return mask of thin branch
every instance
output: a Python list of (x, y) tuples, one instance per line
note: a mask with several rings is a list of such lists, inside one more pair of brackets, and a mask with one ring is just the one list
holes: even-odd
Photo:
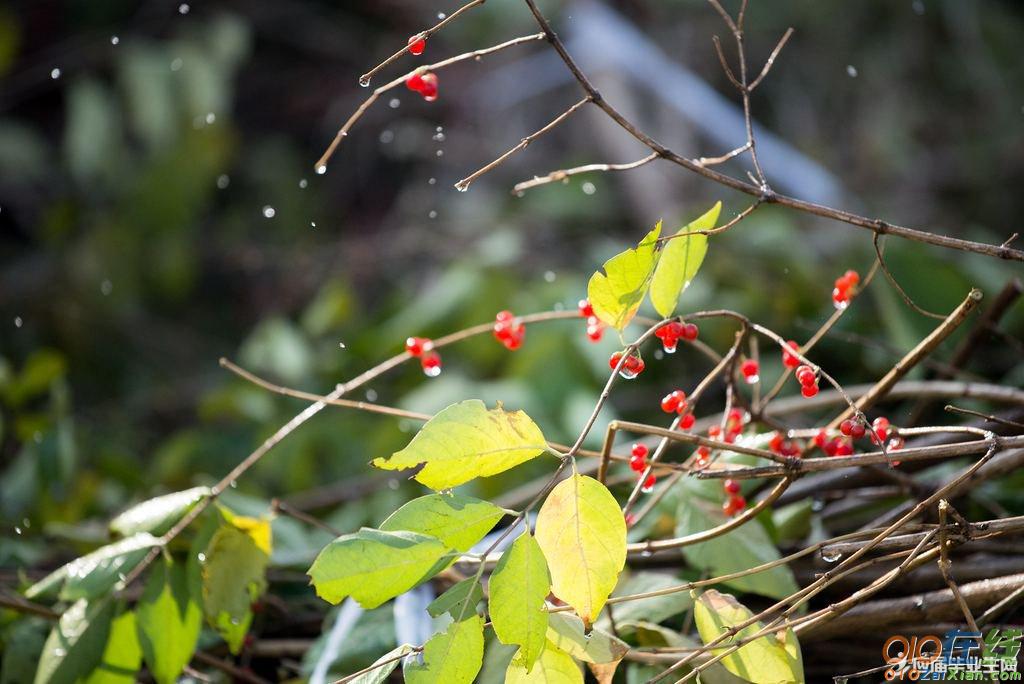
[(795, 30), (790, 26), (786, 31), (772, 52), (764, 65), (760, 73), (748, 87), (751, 92), (758, 87), (758, 86), (768, 74), (779, 54), (793, 34)]
[(975, 632), (980, 631), (971, 611), (952, 575), (949, 551), (951, 541), (948, 536), (947, 516), (951, 508), (947, 500), (943, 499), (938, 503), (939, 526), (938, 530), (940, 557), (938, 561), (938, 566), (944, 580), (961, 610), (968, 626)]
[(873, 235), (873, 244), (877, 257), (878, 262), (887, 278), (900, 295), (904, 301), (910, 308), (924, 316), (940, 320), (945, 319), (944, 315), (931, 312), (926, 310), (915, 303), (895, 278), (884, 262), (883, 252), (881, 244), (882, 236), (877, 233)]
[(530, 189), (543, 185), (555, 182), (567, 182), (570, 177), (581, 174), (595, 172), (606, 172), (632, 170), (643, 166), (655, 160), (660, 156), (656, 153), (652, 153), (634, 162), (615, 164), (592, 164), (554, 171), (543, 177), (536, 177), (530, 180), (517, 183), (513, 188), (513, 193), (519, 195)]
[(944, 406), (944, 411), (978, 417), (988, 421), (1012, 427), (1024, 429), (1024, 423), (1019, 422), (980, 412), (969, 409), (962, 408), (951, 405)]

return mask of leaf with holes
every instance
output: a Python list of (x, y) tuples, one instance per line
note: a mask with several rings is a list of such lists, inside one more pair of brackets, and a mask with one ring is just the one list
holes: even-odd
[(653, 276), (650, 291), (651, 302), (657, 312), (664, 318), (670, 317), (674, 312), (680, 295), (685, 291), (700, 268), (707, 251), (708, 237), (699, 233), (689, 234), (714, 228), (721, 210), (721, 202), (718, 202), (707, 212), (680, 230), (670, 239), (666, 241)]
[(414, 479), (435, 490), (449, 489), (479, 477), (486, 477), (503, 472), (532, 459), (544, 452), (547, 447), (542, 432), (523, 411), (506, 411), (500, 406), (489, 411), (481, 400), (467, 400), (447, 407), (428, 421), (405, 449), (395, 453), (389, 458), (375, 458), (372, 463), (376, 467), (389, 470), (409, 469), (424, 464)]
[(660, 253), (656, 248), (662, 225), (660, 221), (635, 248), (628, 249), (616, 255), (604, 263), (603, 270), (593, 274), (588, 284), (588, 298), (595, 314), (603, 323), (622, 331), (636, 314), (650, 286)]
[(590, 477), (574, 474), (553, 487), (538, 514), (536, 524), (536, 538), (548, 563), (554, 594), (574, 608), (588, 626), (596, 619), (616, 584), (626, 559), (626, 525), (621, 511), (615, 499), (604, 485)]
[(489, 609), (494, 630), (498, 638), (503, 644), (520, 644), (519, 657), (528, 673), (545, 647), (548, 615), (545, 609), (545, 599), (550, 590), (550, 577), (544, 555), (535, 538), (525, 532), (504, 552), (490, 580), (490, 596)]

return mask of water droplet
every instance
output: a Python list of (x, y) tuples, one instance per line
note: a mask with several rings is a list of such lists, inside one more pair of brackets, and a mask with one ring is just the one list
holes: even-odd
[(217, 188), (222, 190), (227, 188), (230, 183), (230, 177), (226, 174), (221, 174), (217, 179), (216, 184)]
[(23, 518), (22, 522), (22, 526), (25, 528), (29, 528), (31, 527), (31, 523), (30, 519), (26, 518)]
[(211, 125), (216, 121), (216, 114), (212, 112), (206, 113), (205, 120), (206, 124)]
[(431, 185), (435, 185), (437, 181), (437, 179), (432, 177), (428, 180), (428, 184)]
[(190, 6), (186, 2), (179, 5), (178, 10), (180, 14), (184, 15), (188, 14), (190, 10)]
[(847, 65), (846, 72), (850, 78), (855, 78), (858, 76), (858, 72), (856, 68), (852, 65)]
[(362, 87), (369, 87), (371, 80), (368, 76), (364, 76), (359, 79), (359, 85)]
[(372, 402), (377, 400), (378, 396), (377, 392), (372, 389), (367, 389), (365, 393), (366, 400)]
[(652, 550), (647, 549), (643, 549), (641, 552), (641, 556), (647, 558), (651, 557), (653, 554)]
[(104, 296), (109, 296), (112, 292), (113, 287), (112, 283), (108, 278), (102, 281), (100, 288), (101, 292)]
[(670, 344), (664, 345), (663, 343), (663, 352), (667, 354), (674, 354), (677, 349), (677, 345), (673, 343), (674, 344)]
[(439, 20), (443, 20), (446, 18), (446, 14), (443, 12), (438, 12), (437, 17)]
[(654, 490), (654, 485), (652, 484), (649, 485), (645, 482), (643, 486), (642, 485), (640, 491), (643, 493), (649, 493)]
[(379, 139), (382, 144), (386, 144), (391, 143), (394, 139), (394, 132), (389, 129), (385, 129), (387, 130), (382, 131), (379, 137)]
[(629, 380), (636, 378), (639, 374), (634, 371), (623, 368), (619, 370), (620, 377)]
[(842, 553), (837, 551), (830, 551), (827, 547), (821, 551), (821, 555), (822, 559), (827, 563), (834, 563), (842, 557)]
[(116, 35), (112, 35), (110, 41), (112, 45), (118, 45), (120, 41), (119, 37)]
[(517, 198), (521, 198), (524, 197), (525, 193), (522, 191), (518, 191), (514, 194)]
[(51, 79), (55, 80), (60, 78), (61, 74), (62, 73), (60, 68), (53, 68), (50, 73)]
[(183, 60), (180, 58), (174, 58), (170, 64), (170, 70), (173, 72), (179, 71), (183, 65)]
[(429, 219), (434, 219), (436, 218), (438, 214), (436, 210), (431, 210), (428, 214)]
[(14, 323), (15, 327), (20, 329), (21, 328), (23, 324), (23, 320), (20, 316), (16, 316), (14, 319)]
[(745, 376), (745, 379), (748, 384), (755, 384), (760, 381), (759, 375), (755, 374), (749, 376)]
[(197, 554), (197, 560), (201, 563), (205, 562), (207, 558), (205, 554), (201, 552)]
[(469, 182), (461, 181), (455, 184), (456, 190), (460, 192), (466, 192), (469, 187)]
[(920, 16), (924, 14), (925, 10), (925, 6), (923, 0), (915, 0), (912, 4), (912, 8), (915, 13)]
[(825, 503), (821, 498), (815, 498), (812, 502), (812, 511), (818, 512), (824, 509)]
[(440, 149), (439, 148), (436, 152), (436, 156), (438, 157), (442, 157), (444, 155), (444, 151)]
[(339, 346), (341, 349), (345, 349), (346, 348), (346, 344), (343, 342), (339, 342)]
[(431, 366), (423, 369), (424, 374), (428, 377), (438, 377), (442, 371), (441, 367), (437, 366)]
[(22, 535), (22, 533), (23, 533), (21, 528), (16, 526), (14, 529), (15, 534), (18, 535)]
[(593, 183), (588, 181), (582, 184), (581, 188), (584, 194), (591, 195), (595, 194), (596, 190), (596, 186)]
[(393, 490), (397, 490), (400, 486), (399, 480), (393, 478), (388, 480), (388, 487)]
[(272, 218), (276, 215), (276, 211), (274, 207), (267, 205), (262, 208), (262, 213), (265, 218)]
[(319, 175), (323, 175), (325, 174), (327, 170), (327, 166), (325, 165), (321, 165), (316, 168), (316, 173)]
[(298, 185), (300, 189), (306, 189), (308, 186), (308, 180), (304, 178), (300, 180)]
[(401, 103), (400, 99), (396, 98), (392, 98), (389, 102), (389, 106), (393, 109), (397, 109), (401, 104)]
[(66, 654), (66, 650), (62, 648), (58, 647), (53, 650), (53, 652), (54, 656), (60, 658), (64, 657)]
[(551, 283), (555, 281), (557, 277), (556, 272), (549, 270), (544, 273), (544, 280), (549, 283)]
[(234, 489), (237, 488), (237, 480), (234, 480), (229, 483), (230, 488)]
[(433, 140), (438, 142), (442, 142), (446, 140), (446, 137), (444, 133), (439, 130), (433, 137)]

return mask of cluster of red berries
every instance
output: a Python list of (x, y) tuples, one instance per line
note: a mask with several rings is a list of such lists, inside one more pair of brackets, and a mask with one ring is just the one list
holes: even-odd
[(741, 373), (748, 384), (755, 384), (760, 380), (759, 373), (759, 362), (753, 359), (746, 359), (741, 363), (740, 368)]
[[(619, 370), (619, 375), (625, 379), (634, 379), (644, 370), (645, 364), (641, 357), (637, 354), (632, 354), (626, 358)], [(623, 356), (623, 352), (619, 351), (612, 354), (609, 360), (609, 367), (613, 370), (619, 367), (619, 363)]]
[(416, 56), (420, 55), (424, 52), (426, 43), (426, 38), (421, 34), (412, 35), (408, 40), (408, 49), (411, 54)]
[(676, 321), (671, 321), (659, 327), (655, 332), (655, 336), (659, 338), (662, 342), (664, 351), (670, 354), (676, 351), (678, 341), (681, 339), (692, 342), (697, 339), (699, 333), (699, 329), (697, 325), (693, 323), (683, 323)]
[(848, 270), (841, 276), (835, 280), (834, 287), (832, 294), (832, 300), (835, 307), (841, 310), (846, 308), (855, 293), (856, 287), (859, 283), (860, 279), (859, 274), (853, 270)]
[(797, 355), (800, 346), (795, 340), (790, 340), (783, 346), (782, 355), (782, 361), (785, 368), (796, 368), (802, 364)]
[(695, 422), (695, 415), (690, 411), (685, 392), (677, 389), (666, 395), (661, 401), (661, 407), (663, 411), (670, 414), (675, 413), (680, 416), (678, 424), (679, 429), (686, 431), (691, 428)]
[[(718, 440), (731, 444), (734, 443), (735, 439), (742, 431), (748, 417), (742, 409), (734, 408), (729, 411), (727, 416), (724, 433), (721, 425), (711, 425), (708, 429), (708, 438)], [(696, 468), (704, 468), (709, 464), (711, 452), (707, 446), (700, 445), (695, 452), (696, 459), (694, 463)]]
[(795, 376), (801, 386), (801, 392), (804, 397), (809, 398), (814, 396), (819, 392), (818, 381), (818, 376), (814, 369), (806, 365), (800, 365), (795, 372)]
[(595, 315), (591, 304), (588, 299), (583, 299), (578, 302), (578, 309), (580, 316), (586, 318), (586, 336), (593, 342), (597, 342), (601, 340), (604, 332), (604, 325)]
[(421, 94), (427, 102), (432, 102), (436, 100), (438, 96), (438, 77), (432, 72), (421, 73), (415, 72), (408, 77), (405, 82), (406, 87), (410, 90)]
[(780, 432), (775, 432), (769, 442), (768, 445), (769, 450), (780, 455), (790, 457), (799, 456), (802, 450), (800, 444), (787, 438)]
[(824, 452), (827, 456), (847, 456), (853, 454), (853, 448), (851, 440), (845, 437), (837, 435), (832, 436), (825, 430), (823, 429), (818, 431), (813, 439), (814, 444)]
[(902, 437), (892, 431), (889, 420), (884, 417), (877, 417), (869, 429), (864, 423), (856, 419), (848, 419), (841, 422), (839, 429), (840, 434), (832, 436), (824, 428), (815, 435), (813, 442), (828, 456), (846, 456), (854, 454), (853, 441), (867, 436), (875, 444), (886, 443), (887, 450), (898, 450), (904, 447), (904, 441)]
[[(630, 468), (642, 477), (648, 466), (647, 457), (649, 453), (648, 447), (639, 443), (634, 443), (632, 446), (631, 456), (629, 462)], [(645, 478), (640, 490), (644, 493), (648, 493), (653, 490), (656, 480), (656, 476), (652, 473)]]
[(741, 490), (739, 482), (732, 479), (726, 479), (723, 483), (723, 489), (727, 497), (722, 506), (723, 513), (728, 516), (733, 516), (745, 509), (747, 502), (740, 492)]
[(520, 347), (523, 343), (525, 335), (525, 324), (518, 320), (511, 311), (506, 310), (499, 312), (496, 316), (496, 321), (493, 327), (493, 331), (494, 337), (510, 351), (514, 351)]
[(406, 350), (411, 356), (420, 358), (422, 368), (425, 375), (429, 377), (436, 377), (441, 373), (442, 367), (441, 357), (433, 348), (433, 342), (429, 338), (409, 337), (406, 342)]

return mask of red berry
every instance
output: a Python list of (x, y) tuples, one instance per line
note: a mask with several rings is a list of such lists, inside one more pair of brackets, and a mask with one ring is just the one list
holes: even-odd
[(759, 366), (758, 362), (752, 359), (746, 359), (741, 365), (740, 370), (748, 384), (756, 384), (759, 380)]
[(814, 443), (820, 448), (824, 449), (825, 446), (828, 440), (828, 435), (826, 429), (820, 429), (816, 434), (813, 439)]
[(634, 525), (636, 521), (636, 515), (631, 512), (624, 514), (624, 520), (628, 528)]
[(795, 372), (795, 376), (799, 383), (804, 386), (813, 385), (817, 383), (817, 376), (813, 369), (809, 366), (805, 365), (800, 365)]
[(630, 468), (635, 472), (642, 472), (647, 468), (646, 457), (634, 455), (630, 457), (629, 464)]
[(741, 495), (735, 495), (729, 497), (723, 504), (723, 512), (728, 516), (732, 516), (743, 510), (746, 506), (746, 501)]
[(844, 440), (838, 440), (834, 454), (836, 456), (848, 456), (853, 454), (853, 450), (852, 445), (848, 442)]
[(873, 432), (873, 439), (876, 443), (885, 441), (888, 438), (890, 423), (888, 419), (884, 417), (878, 417), (872, 422)]
[(853, 421), (847, 419), (842, 421), (840, 425), (840, 431), (843, 435), (850, 436), (853, 431)]
[(656, 482), (656, 476), (653, 474), (649, 474), (645, 479), (641, 487), (641, 492), (648, 493), (652, 491)]
[[(904, 439), (901, 436), (897, 435), (892, 437), (889, 441), (887, 445), (887, 451), (893, 451), (898, 450), (903, 448), (905, 443)], [(898, 466), (898, 463), (894, 464)]]
[(414, 55), (419, 55), (423, 53), (425, 49), (425, 39), (418, 34), (417, 35), (411, 36), (408, 41), (408, 48), (410, 53)]
[(688, 430), (693, 427), (695, 421), (695, 417), (693, 413), (686, 413), (680, 418), (679, 423), (679, 428), (682, 430)]
[(699, 330), (697, 325), (692, 323), (687, 323), (682, 326), (682, 338), (688, 341), (692, 341), (696, 340), (699, 334)]
[(424, 81), (421, 75), (417, 72), (412, 74), (406, 79), (405, 84), (408, 89), (415, 92), (421, 93), (425, 85)]
[(588, 318), (594, 316), (593, 308), (591, 304), (588, 299), (581, 299), (578, 303), (578, 309), (581, 317)]
[(624, 354), (620, 351), (612, 354), (609, 360), (609, 366), (613, 371), (618, 365), (623, 355)]
[(665, 353), (674, 353), (676, 349), (678, 340), (682, 336), (683, 326), (674, 320), (661, 326), (655, 330), (655, 336), (661, 339)]
[(721, 434), (721, 429), (720, 425), (711, 425), (708, 429), (708, 434), (709, 438), (717, 439)]
[(799, 345), (793, 340), (789, 340), (783, 348), (782, 355), (783, 365), (788, 368), (794, 368), (800, 365), (801, 361), (794, 355), (799, 350)]
[(601, 340), (603, 335), (604, 325), (595, 316), (590, 316), (587, 320), (586, 335), (593, 342), (597, 342)]
[(844, 274), (844, 278), (853, 286), (855, 286), (860, 283), (860, 278), (858, 273), (854, 270), (849, 270)]
[(635, 456), (642, 458), (646, 458), (649, 452), (648, 446), (640, 443), (636, 443), (632, 445), (631, 454)]
[(421, 79), (422, 85), (418, 92), (423, 96), (426, 101), (431, 102), (437, 100), (438, 88), (438, 79), (435, 73), (429, 72), (421, 75)]
[(496, 314), (496, 322), (509, 322), (514, 319), (514, 315), (511, 311), (507, 310), (503, 310)]
[(435, 351), (426, 351), (421, 358), (421, 366), (425, 375), (429, 377), (436, 377), (441, 374), (442, 364), (439, 354)]
[(775, 432), (771, 438), (768, 444), (769, 450), (776, 453), (781, 453), (782, 447), (784, 440), (784, 436), (779, 432)]
[(818, 393), (819, 389), (817, 385), (804, 385), (801, 389), (801, 393), (805, 398), (809, 398), (813, 397)]
[(421, 356), (424, 352), (429, 351), (433, 348), (433, 344), (431, 340), (427, 338), (413, 337), (409, 337), (406, 341), (406, 351), (411, 355), (415, 357)]
[(686, 394), (681, 390), (675, 390), (661, 399), (661, 407), (664, 412), (669, 413), (677, 413), (686, 410)]
[(643, 372), (645, 365), (643, 361), (639, 356), (631, 355), (625, 361), (619, 371), (620, 376), (626, 379), (633, 379)]
[(730, 494), (738, 494), (741, 489), (739, 482), (735, 480), (731, 479), (726, 479), (723, 483), (723, 487), (724, 491)]
[(858, 420), (853, 422), (851, 429), (850, 436), (856, 439), (863, 437), (866, 431), (865, 425)]

